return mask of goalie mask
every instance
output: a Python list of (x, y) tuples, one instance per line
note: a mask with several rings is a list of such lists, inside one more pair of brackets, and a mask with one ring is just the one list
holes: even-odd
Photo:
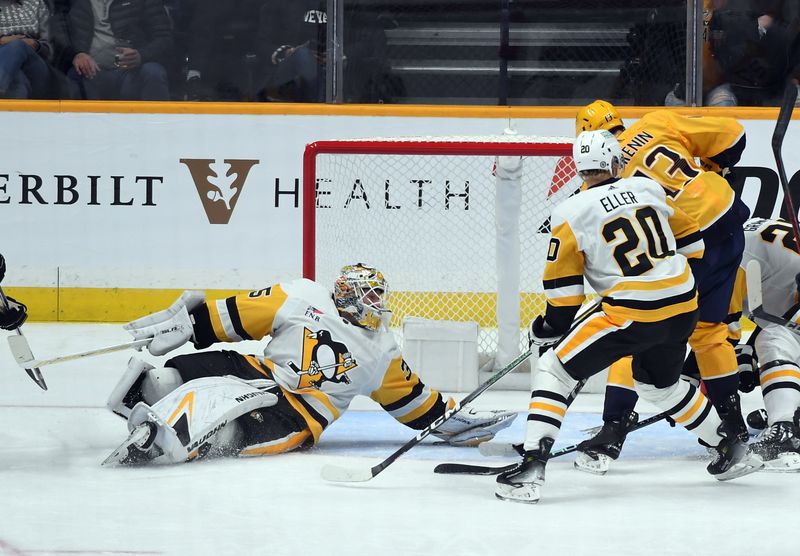
[(617, 177), (621, 172), (624, 165), (624, 159), (618, 140), (609, 132), (604, 130), (580, 132), (573, 145), (573, 157), (576, 168), (579, 174), (586, 172), (597, 171), (607, 172), (613, 177)]
[(342, 267), (340, 275), (335, 281), (334, 292), (334, 298), (337, 309), (341, 312), (351, 315), (358, 324), (375, 331), (381, 326), (383, 314), (389, 312), (387, 305), (389, 290), (387, 282), (381, 272), (362, 263)]
[(582, 108), (576, 116), (576, 135), (584, 131), (606, 130), (611, 131), (619, 127), (624, 128), (624, 124), (615, 107), (611, 104), (602, 100), (597, 100)]

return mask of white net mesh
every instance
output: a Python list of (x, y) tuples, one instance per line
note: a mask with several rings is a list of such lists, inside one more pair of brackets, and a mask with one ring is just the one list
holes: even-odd
[[(493, 357), (497, 344), (497, 324), (498, 263), (496, 255), (496, 217), (503, 226), (505, 215), (496, 216), (495, 156), (458, 154), (460, 146), (465, 151), (513, 143), (524, 146), (519, 232), (519, 267), (520, 321), (525, 327), (536, 314), (543, 312), (542, 276), (549, 233), (549, 215), (553, 206), (573, 193), (580, 185), (570, 156), (542, 156), (539, 152), (556, 149), (564, 153), (572, 151), (570, 139), (508, 136), (472, 138), (407, 138), (400, 140), (371, 140), (382, 152), (378, 154), (326, 154), (323, 147), (316, 160), (316, 191), (315, 278), (323, 284), (331, 284), (344, 264), (363, 262), (382, 270), (391, 288), (392, 326), (402, 347), (401, 323), (404, 317), (413, 316), (441, 320), (477, 322), (480, 327), (479, 350), (483, 360)], [(434, 147), (445, 144), (455, 149), (456, 154), (392, 154), (392, 150), (409, 141), (422, 141)], [(526, 349), (524, 333), (519, 335), (520, 348)]]

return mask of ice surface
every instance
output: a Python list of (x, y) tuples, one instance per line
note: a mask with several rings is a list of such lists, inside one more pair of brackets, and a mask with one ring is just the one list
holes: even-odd
[[(104, 409), (104, 402), (132, 352), (121, 352), (42, 368), (51, 390), (42, 392), (15, 363), (6, 346), (1, 346), (0, 359), (0, 554), (188, 554), (341, 555), (354, 556), (467, 555), (486, 556), (545, 555), (736, 555), (796, 556), (800, 474), (758, 474), (721, 484), (705, 472), (705, 454), (689, 433), (660, 423), (631, 434), (622, 455), (605, 478), (574, 471), (571, 455), (550, 462), (542, 502), (534, 507), (495, 500), (493, 477), (440, 476), (431, 471), (441, 461), (466, 461), (499, 464), (512, 460), (482, 457), (475, 448), (450, 448), (428, 441), (410, 451), (372, 481), (355, 485), (328, 484), (318, 475), (324, 463), (361, 468), (375, 465), (414, 435), (365, 398), (326, 432), (320, 445), (308, 453), (244, 460), (218, 460), (166, 467), (101, 468), (99, 464), (126, 436), (125, 422)], [(130, 340), (118, 325), (26, 324), (24, 328), (36, 357), (47, 358)], [(580, 395), (564, 426), (557, 448), (584, 438), (581, 429), (599, 424), (600, 395)], [(525, 410), (528, 392), (488, 392), (475, 401), (478, 406)], [(524, 432), (524, 413), (497, 440), (519, 441)], [(748, 411), (759, 404), (757, 392), (744, 399)], [(641, 414), (650, 415), (654, 408), (642, 407)]]

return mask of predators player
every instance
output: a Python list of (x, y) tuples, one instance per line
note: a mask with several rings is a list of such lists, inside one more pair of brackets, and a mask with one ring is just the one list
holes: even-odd
[[(697, 222), (680, 209), (656, 182), (644, 177), (617, 179), (625, 162), (618, 141), (606, 130), (580, 133), (572, 149), (576, 167), (588, 188), (560, 204), (552, 213), (552, 233), (544, 274), (544, 287), (548, 302), (545, 316), (534, 319), (529, 333), (533, 344), (552, 348), (543, 353), (532, 376), (532, 389), (522, 463), (497, 477), (496, 496), (501, 499), (536, 504), (545, 478), (545, 465), (567, 409), (567, 399), (579, 383), (624, 356), (632, 356), (633, 375), (638, 394), (666, 412), (710, 447), (716, 456), (706, 469), (719, 480), (733, 479), (761, 468), (764, 463), (747, 451), (734, 426), (722, 420), (702, 393), (688, 382), (679, 379), (689, 337), (697, 320), (697, 291), (687, 258), (698, 259), (704, 252)], [(584, 278), (602, 299), (598, 307), (572, 323), (584, 297)]]
[[(213, 351), (175, 356), (158, 369), (134, 358), (108, 400), (109, 409), (128, 419), (129, 438), (103, 463), (182, 462), (209, 455), (252, 456), (281, 453), (316, 444), (324, 430), (345, 412), (356, 394), (369, 396), (400, 422), (413, 429), (424, 429), (456, 403), (426, 386), (403, 360), (393, 335), (381, 322), (389, 313), (386, 305), (390, 289), (381, 272), (362, 263), (344, 267), (334, 285), (334, 293), (316, 282), (300, 279), (225, 299), (205, 302), (203, 294), (188, 291), (170, 308), (124, 325), (136, 339), (152, 338), (147, 349), (154, 355), (162, 355), (190, 341), (200, 350), (215, 343), (270, 338), (261, 357), (230, 351)], [(477, 411), (468, 407), (441, 425), (433, 434), (454, 446), (470, 446), (492, 438), (497, 431), (510, 425), (516, 415), (512, 412)]]
[[(800, 336), (781, 325), (756, 319), (759, 326), (751, 336), (747, 344), (740, 347), (739, 359), (742, 377), (753, 377), (749, 385), (743, 380), (744, 390), (749, 391), (760, 383), (769, 426), (751, 447), (764, 461), (767, 469), (800, 472), (800, 340)], [(731, 305), (732, 312), (740, 311), (744, 307), (747, 315), (745, 271), (751, 260), (759, 261), (761, 272), (764, 311), (774, 315), (781, 315), (800, 325), (800, 305), (797, 298), (797, 280), (800, 275), (800, 258), (791, 225), (783, 221), (755, 218), (747, 221), (744, 227), (746, 246)]]
[[(614, 134), (620, 143), (626, 165), (622, 177), (643, 176), (657, 181), (677, 205), (698, 222), (705, 245), (703, 261), (693, 267), (699, 295), (699, 321), (689, 341), (708, 395), (721, 416), (735, 426), (743, 441), (749, 437), (741, 414), (736, 359), (732, 344), (728, 343), (726, 319), (736, 275), (744, 245), (742, 226), (750, 212), (723, 177), (739, 160), (746, 143), (743, 127), (732, 118), (717, 117), (687, 118), (666, 109), (648, 113), (630, 127), (626, 128), (615, 107), (606, 101), (598, 100), (581, 109), (576, 116), (576, 134), (586, 130), (605, 129)], [(575, 462), (576, 468), (603, 475), (609, 469), (610, 461), (618, 457), (627, 432), (636, 421), (634, 410), (637, 398), (631, 377), (630, 360), (623, 360), (611, 366), (603, 417), (604, 425), (598, 434), (582, 444)]]

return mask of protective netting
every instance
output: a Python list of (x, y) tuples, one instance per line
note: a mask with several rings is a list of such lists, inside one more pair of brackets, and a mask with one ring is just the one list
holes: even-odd
[[(383, 271), (391, 290), (392, 325), (402, 346), (401, 324), (405, 317), (413, 316), (439, 320), (474, 321), (480, 326), (479, 349), (483, 357), (492, 357), (497, 345), (498, 265), (519, 264), (519, 318), (522, 327), (543, 310), (542, 277), (549, 234), (549, 217), (552, 207), (580, 187), (571, 156), (538, 156), (543, 144), (554, 143), (565, 153), (572, 151), (570, 140), (498, 136), (484, 138), (424, 138), (431, 146), (444, 144), (455, 150), (516, 143), (524, 146), (523, 171), (519, 186), (519, 261), (497, 260), (497, 222), (506, 227), (515, 215), (497, 214), (495, 156), (462, 154), (432, 155), (423, 154), (401, 155), (391, 152), (400, 142), (377, 140), (373, 144), (383, 152), (374, 154), (318, 154), (314, 179), (316, 190), (315, 276), (318, 281), (331, 285), (343, 264), (362, 261)], [(524, 334), (519, 334), (519, 346), (526, 348)]]

